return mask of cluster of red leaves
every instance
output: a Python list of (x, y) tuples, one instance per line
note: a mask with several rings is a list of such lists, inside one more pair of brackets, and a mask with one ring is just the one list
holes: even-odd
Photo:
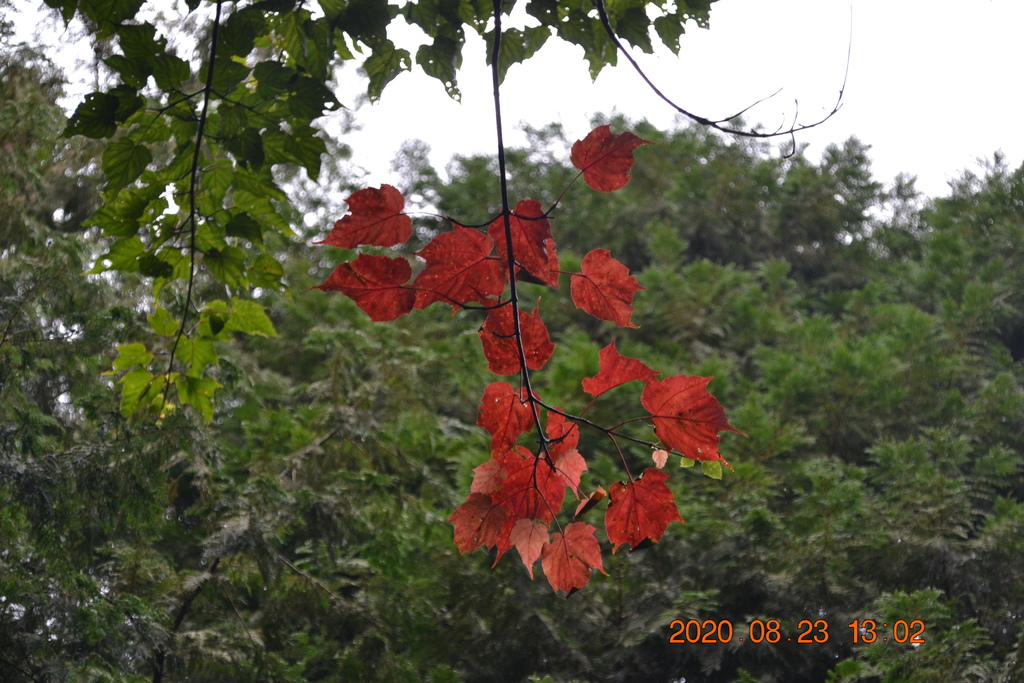
[[(482, 546), (496, 550), (495, 564), (507, 550), (515, 547), (531, 576), (538, 558), (552, 587), (568, 593), (587, 585), (594, 569), (604, 572), (595, 526), (576, 520), (609, 496), (604, 525), (614, 553), (624, 543), (634, 548), (644, 541), (658, 542), (671, 522), (682, 521), (663, 471), (669, 452), (659, 448), (654, 454), (655, 468), (647, 468), (640, 476), (612, 484), (608, 492), (599, 486), (589, 496), (581, 490), (581, 478), (588, 465), (578, 450), (580, 418), (550, 406), (528, 391), (528, 371), (543, 368), (556, 348), (536, 308), (529, 313), (515, 306), (516, 297), (502, 298), (508, 287), (523, 278), (558, 289), (561, 272), (548, 216), (537, 201), (523, 199), (511, 211), (492, 220), (484, 232), (453, 222), (453, 230), (438, 235), (417, 253), (424, 265), (414, 277), (410, 259), (363, 253), (337, 268), (318, 289), (343, 292), (375, 321), (389, 321), (436, 302), (487, 311), (479, 334), (489, 369), (499, 376), (520, 375), (521, 388), (499, 380), (485, 389), (477, 423), (491, 435), (490, 458), (476, 469), (468, 499), (452, 513), (455, 544), (464, 554)], [(693, 460), (725, 461), (718, 452), (719, 431), (732, 430), (721, 406), (706, 388), (710, 378), (679, 375), (657, 380), (659, 373), (636, 359), (621, 356), (613, 343), (601, 351), (598, 375), (582, 380), (582, 389), (595, 397), (630, 381), (643, 381), (642, 403), (664, 447)], [(391, 247), (406, 243), (413, 231), (400, 191), (389, 185), (357, 191), (347, 200), (350, 210), (322, 243), (349, 249), (366, 246)], [(583, 258), (580, 273), (571, 273), (570, 292), (575, 306), (597, 318), (632, 328), (633, 296), (643, 287), (606, 249), (594, 249)], [(628, 183), (635, 148), (649, 143), (630, 133), (615, 135), (603, 125), (573, 145), (571, 159), (590, 188), (605, 192), (615, 191)], [(571, 522), (562, 525), (557, 521), (567, 490), (579, 501)], [(522, 436), (537, 431), (536, 450), (517, 444)], [(603, 430), (615, 440), (615, 429)]]

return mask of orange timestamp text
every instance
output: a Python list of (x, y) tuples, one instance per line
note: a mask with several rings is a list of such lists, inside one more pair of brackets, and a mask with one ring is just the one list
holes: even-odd
[[(796, 633), (784, 632), (782, 623), (776, 619), (754, 619), (736, 628), (731, 620), (686, 620), (676, 619), (669, 624), (671, 634), (668, 642), (678, 644), (712, 644), (731, 643), (734, 639), (739, 642), (766, 643), (794, 642), (798, 644), (826, 644), (830, 637), (830, 624), (824, 620), (799, 620)], [(868, 619), (854, 621), (846, 626), (851, 629), (854, 644), (870, 644), (878, 641), (917, 644), (924, 644), (925, 624), (920, 620), (896, 620), (890, 624)]]

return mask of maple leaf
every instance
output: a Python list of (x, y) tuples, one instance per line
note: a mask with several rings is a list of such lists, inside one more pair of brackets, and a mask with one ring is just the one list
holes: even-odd
[(564, 534), (554, 533), (550, 543), (544, 547), (542, 554), (542, 567), (549, 582), (554, 589), (569, 593), (574, 589), (584, 588), (591, 578), (591, 569), (595, 568), (607, 575), (603, 568), (600, 546), (594, 535), (595, 527), (582, 522), (567, 524)]
[(412, 311), (416, 292), (404, 286), (411, 277), (411, 266), (405, 258), (360, 254), (357, 260), (340, 264), (324, 283), (313, 288), (325, 291), (340, 291), (351, 299), (376, 322), (390, 321)]
[(502, 487), (494, 496), (494, 500), (506, 510), (509, 525), (521, 519), (533, 519), (550, 523), (561, 507), (564, 500), (566, 484), (564, 477), (560, 475), (548, 460), (538, 457), (522, 446), (517, 446), (499, 459), (499, 463), (506, 474)]
[(470, 491), (472, 493), (480, 493), (490, 495), (499, 492), (506, 478), (506, 474), (498, 460), (490, 459), (474, 469), (474, 477)]
[(683, 521), (679, 513), (672, 493), (665, 484), (669, 475), (655, 468), (647, 468), (639, 479), (628, 482), (617, 482), (610, 487), (610, 502), (606, 511), (605, 522), (608, 537), (613, 545), (613, 553), (625, 542), (634, 548), (647, 538), (657, 543), (671, 521)]
[(580, 492), (579, 485), (582, 473), (588, 469), (585, 461), (580, 453), (574, 447), (558, 454), (554, 460), (554, 465), (559, 477), (561, 477), (564, 486), (568, 487), (579, 500)]
[(486, 387), (479, 409), (478, 425), (491, 434), (491, 455), (505, 452), (512, 448), (520, 436), (529, 431), (533, 423), (533, 413), (529, 404), (526, 400), (526, 389), (521, 389), (517, 392), (506, 382), (495, 382)]
[[(484, 354), (490, 370), (499, 375), (512, 375), (520, 372), (519, 353), (512, 316), (513, 305), (505, 305), (490, 310), (484, 323), (478, 333), (482, 342)], [(555, 348), (536, 308), (531, 315), (518, 309), (521, 332), (527, 367), (534, 370), (542, 368), (550, 358)]]
[(547, 524), (533, 520), (520, 519), (514, 524), (510, 532), (509, 538), (510, 544), (518, 549), (521, 558), (529, 573), (531, 580), (534, 578), (533, 567), (545, 547), (550, 542)]
[(571, 150), (571, 161), (574, 166), (582, 171), (585, 182), (593, 189), (602, 192), (611, 192), (622, 188), (629, 182), (630, 176), (629, 172), (635, 162), (633, 151), (640, 146), (653, 143), (642, 139), (630, 132), (626, 132), (616, 135), (611, 133), (609, 124), (593, 129), (585, 138), (574, 143)]
[(394, 187), (384, 183), (379, 189), (368, 188), (355, 192), (346, 201), (351, 212), (335, 223), (333, 230), (325, 239), (315, 244), (326, 244), (337, 247), (351, 249), (361, 245), (369, 245), (389, 247), (405, 243), (412, 234), (412, 220), (402, 212), (405, 204), (402, 194)]
[(652, 369), (637, 359), (626, 357), (619, 354), (614, 341), (600, 351), (599, 360), (599, 373), (593, 377), (582, 379), (582, 385), (584, 391), (592, 395), (597, 396), (619, 385), (635, 380), (646, 381), (661, 373)]
[(652, 379), (647, 382), (641, 397), (641, 404), (651, 413), (658, 438), (669, 448), (678, 451), (691, 460), (720, 461), (727, 466), (729, 465), (718, 452), (719, 432), (725, 430), (743, 434), (728, 424), (723, 407), (706, 388), (712, 377), (678, 375), (667, 378), (663, 381)]
[(578, 446), (580, 435), (579, 429), (575, 422), (569, 422), (560, 412), (548, 411), (545, 431), (549, 442), (548, 451), (551, 456), (554, 457)]
[(505, 288), (504, 263), (492, 255), (494, 244), (489, 237), (475, 230), (456, 225), (454, 230), (439, 234), (416, 254), (426, 261), (426, 267), (419, 273), (413, 285), (416, 289), (415, 308), (419, 310), (425, 308), (435, 301), (441, 301), (457, 308), (468, 302), (483, 302), (492, 297), (499, 297)]
[(493, 504), (491, 497), (485, 494), (471, 492), (464, 503), (455, 510), (448, 521), (455, 523), (454, 542), (462, 553), (470, 552), (481, 546), (493, 547), (498, 543), (506, 518), (505, 508)]
[(600, 319), (614, 322), (621, 327), (638, 327), (631, 322), (633, 296), (636, 292), (644, 289), (633, 276), (629, 275), (628, 268), (613, 258), (607, 249), (595, 249), (588, 253), (581, 262), (582, 272), (573, 274), (571, 278), (571, 295), (575, 305), (591, 315)]
[(573, 422), (567, 422), (565, 417), (560, 413), (553, 410), (547, 413), (546, 434), (548, 440), (547, 453), (554, 463), (556, 469), (564, 480), (567, 487), (579, 498), (579, 484), (582, 472), (587, 470), (586, 462), (576, 449), (580, 436), (578, 426)]
[(581, 501), (574, 512), (573, 519), (575, 520), (597, 505), (597, 503), (607, 497), (607, 491), (599, 485), (594, 493), (590, 494), (587, 498)]
[[(549, 221), (545, 217), (540, 203), (534, 200), (521, 200), (516, 206), (513, 214), (509, 218), (513, 252), (517, 263), (529, 273), (543, 282), (557, 289), (558, 267)], [(508, 253), (508, 242), (505, 230), (505, 216), (500, 216), (489, 225), (488, 234), (502, 257), (507, 263)]]

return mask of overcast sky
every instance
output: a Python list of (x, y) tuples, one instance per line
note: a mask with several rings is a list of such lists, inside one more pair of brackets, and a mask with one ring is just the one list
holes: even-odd
[[(842, 110), (822, 127), (799, 134), (798, 141), (811, 144), (807, 154), (816, 161), (825, 145), (855, 135), (871, 146), (875, 177), (888, 183), (900, 171), (917, 176), (919, 190), (932, 196), (945, 194), (948, 182), (1000, 149), (1014, 168), (1024, 160), (1024, 135), (1020, 131), (1024, 99), (1020, 71), (1024, 63), (1024, 0), (721, 0), (713, 5), (710, 31), (691, 26), (682, 39), (682, 54), (634, 55), (664, 92), (685, 108), (710, 118), (725, 117), (782, 88), (776, 97), (754, 108), (746, 118), (772, 129), (792, 120), (798, 100), (801, 123), (814, 121), (832, 108), (843, 81), (850, 49), (849, 70)], [(420, 138), (432, 146), (432, 161), (440, 171), (455, 153), (493, 152), (495, 139), (489, 72), (484, 63), (483, 41), (470, 34), (460, 78), (462, 104), (450, 100), (439, 82), (415, 71), (401, 75), (387, 87), (380, 103), (357, 108), (356, 119), (363, 129), (346, 140), (354, 147), (354, 163), (371, 171), (367, 184), (394, 182), (389, 163), (404, 139)], [(553, 38), (531, 61), (511, 67), (503, 87), (503, 114), (508, 142), (523, 142), (513, 131), (520, 121), (539, 126), (559, 120), (572, 140), (586, 135), (591, 114), (617, 111), (633, 119), (646, 118), (663, 129), (674, 125), (675, 112), (653, 95), (625, 62), (604, 72), (595, 84), (590, 81), (582, 50)], [(344, 105), (354, 108), (364, 87), (353, 69), (347, 69), (337, 95)], [(54, 57), (65, 66), (73, 62), (67, 47)], [(87, 85), (75, 89), (79, 96), (89, 89)], [(407, 34), (405, 46), (415, 53)]]
[[(668, 95), (685, 108), (712, 118), (729, 115), (781, 88), (782, 92), (747, 115), (771, 129), (792, 118), (799, 100), (800, 122), (810, 122), (830, 110), (842, 85), (850, 48), (849, 72), (842, 110), (822, 127), (798, 135), (798, 141), (810, 143), (809, 156), (816, 161), (825, 145), (855, 135), (871, 146), (875, 177), (888, 183), (900, 171), (917, 176), (919, 190), (932, 196), (945, 194), (948, 181), (1000, 149), (1014, 168), (1024, 159), (1024, 135), (1020, 131), (1024, 99), (1020, 71), (1024, 63), (1024, 0), (999, 0), (721, 0), (713, 5), (710, 31), (691, 27), (683, 38), (681, 56), (636, 54), (638, 61)], [(356, 151), (354, 161), (375, 172), (368, 181), (388, 182), (388, 164), (404, 138), (421, 138), (432, 146), (434, 163), (440, 170), (452, 154), (493, 150), (494, 132), (489, 75), (483, 63), (483, 41), (470, 39), (460, 77), (462, 104), (450, 100), (439, 83), (416, 72), (402, 75), (388, 86), (379, 104), (360, 108), (356, 115), (364, 130), (350, 141)], [(672, 126), (675, 113), (651, 93), (624, 61), (591, 83), (581, 49), (552, 40), (531, 62), (511, 68), (503, 86), (503, 114), (507, 133), (521, 120), (537, 126), (560, 120), (573, 140), (585, 134), (591, 113), (616, 110), (632, 118), (645, 117), (660, 127)], [(355, 74), (338, 92), (343, 104), (355, 105)]]

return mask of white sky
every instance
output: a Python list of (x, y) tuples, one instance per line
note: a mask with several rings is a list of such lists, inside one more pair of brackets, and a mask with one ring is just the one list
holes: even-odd
[[(1024, 136), (1019, 131), (1024, 95), (1019, 72), (1024, 63), (1024, 0), (721, 0), (713, 5), (710, 31), (692, 27), (682, 38), (682, 56), (633, 54), (665, 93), (685, 108), (713, 119), (729, 115), (781, 88), (783, 92), (749, 112), (746, 119), (771, 129), (791, 120), (799, 100), (800, 122), (811, 122), (832, 108), (843, 80), (849, 46), (852, 51), (843, 108), (820, 128), (799, 134), (797, 140), (811, 144), (807, 155), (816, 161), (825, 145), (855, 135), (870, 146), (875, 177), (887, 183), (900, 171), (918, 176), (918, 189), (930, 196), (945, 194), (948, 181), (1000, 149), (1014, 168), (1024, 160)], [(440, 83), (416, 70), (400, 76), (387, 87), (379, 104), (359, 107), (355, 118), (363, 129), (345, 140), (355, 149), (352, 161), (370, 171), (366, 183), (394, 182), (389, 163), (404, 140), (419, 137), (432, 147), (432, 162), (441, 171), (454, 153), (493, 152), (495, 139), (489, 71), (484, 64), (484, 41), (469, 33), (459, 83), (463, 93), (461, 105), (448, 98)], [(624, 60), (592, 84), (580, 49), (553, 38), (531, 61), (511, 67), (502, 89), (506, 141), (512, 145), (525, 141), (514, 129), (521, 120), (537, 126), (560, 120), (572, 140), (586, 135), (591, 114), (616, 110), (633, 119), (645, 118), (663, 129), (672, 126), (676, 113), (652, 94)], [(350, 68), (337, 93), (343, 104), (354, 108), (364, 87)], [(63, 66), (74, 62), (65, 52), (54, 56)], [(415, 54), (415, 45), (399, 36), (395, 40)]]
[[(1024, 0), (721, 0), (712, 6), (710, 31), (692, 27), (682, 38), (682, 56), (633, 54), (660, 88), (683, 107), (710, 118), (727, 116), (782, 87), (782, 93), (747, 114), (747, 120), (775, 130), (785, 116), (790, 122), (798, 99), (801, 122), (811, 122), (831, 110), (843, 81), (852, 26), (852, 50), (843, 108), (820, 128), (797, 135), (798, 142), (810, 142), (809, 157), (816, 161), (825, 145), (855, 135), (870, 146), (875, 177), (887, 183), (901, 171), (918, 177), (918, 189), (929, 196), (945, 195), (948, 182), (1000, 149), (1014, 168), (1024, 160), (1024, 136), (1020, 131), (1024, 100), (1020, 70), (1024, 65)], [(495, 138), (489, 73), (483, 63), (483, 40), (469, 38), (459, 82), (463, 95), (461, 105), (449, 100), (439, 82), (416, 72), (401, 75), (386, 88), (380, 103), (357, 110), (363, 130), (348, 141), (354, 148), (354, 162), (372, 171), (369, 184), (392, 181), (388, 164), (404, 138), (421, 138), (432, 146), (432, 162), (441, 171), (452, 154), (493, 151)], [(502, 87), (506, 142), (524, 141), (512, 134), (519, 120), (538, 126), (560, 120), (573, 140), (586, 134), (591, 113), (618, 111), (633, 119), (645, 117), (660, 128), (672, 126), (675, 112), (653, 95), (624, 60), (591, 83), (581, 49), (553, 39), (528, 63), (511, 67)], [(338, 94), (344, 105), (354, 106), (354, 74)]]

